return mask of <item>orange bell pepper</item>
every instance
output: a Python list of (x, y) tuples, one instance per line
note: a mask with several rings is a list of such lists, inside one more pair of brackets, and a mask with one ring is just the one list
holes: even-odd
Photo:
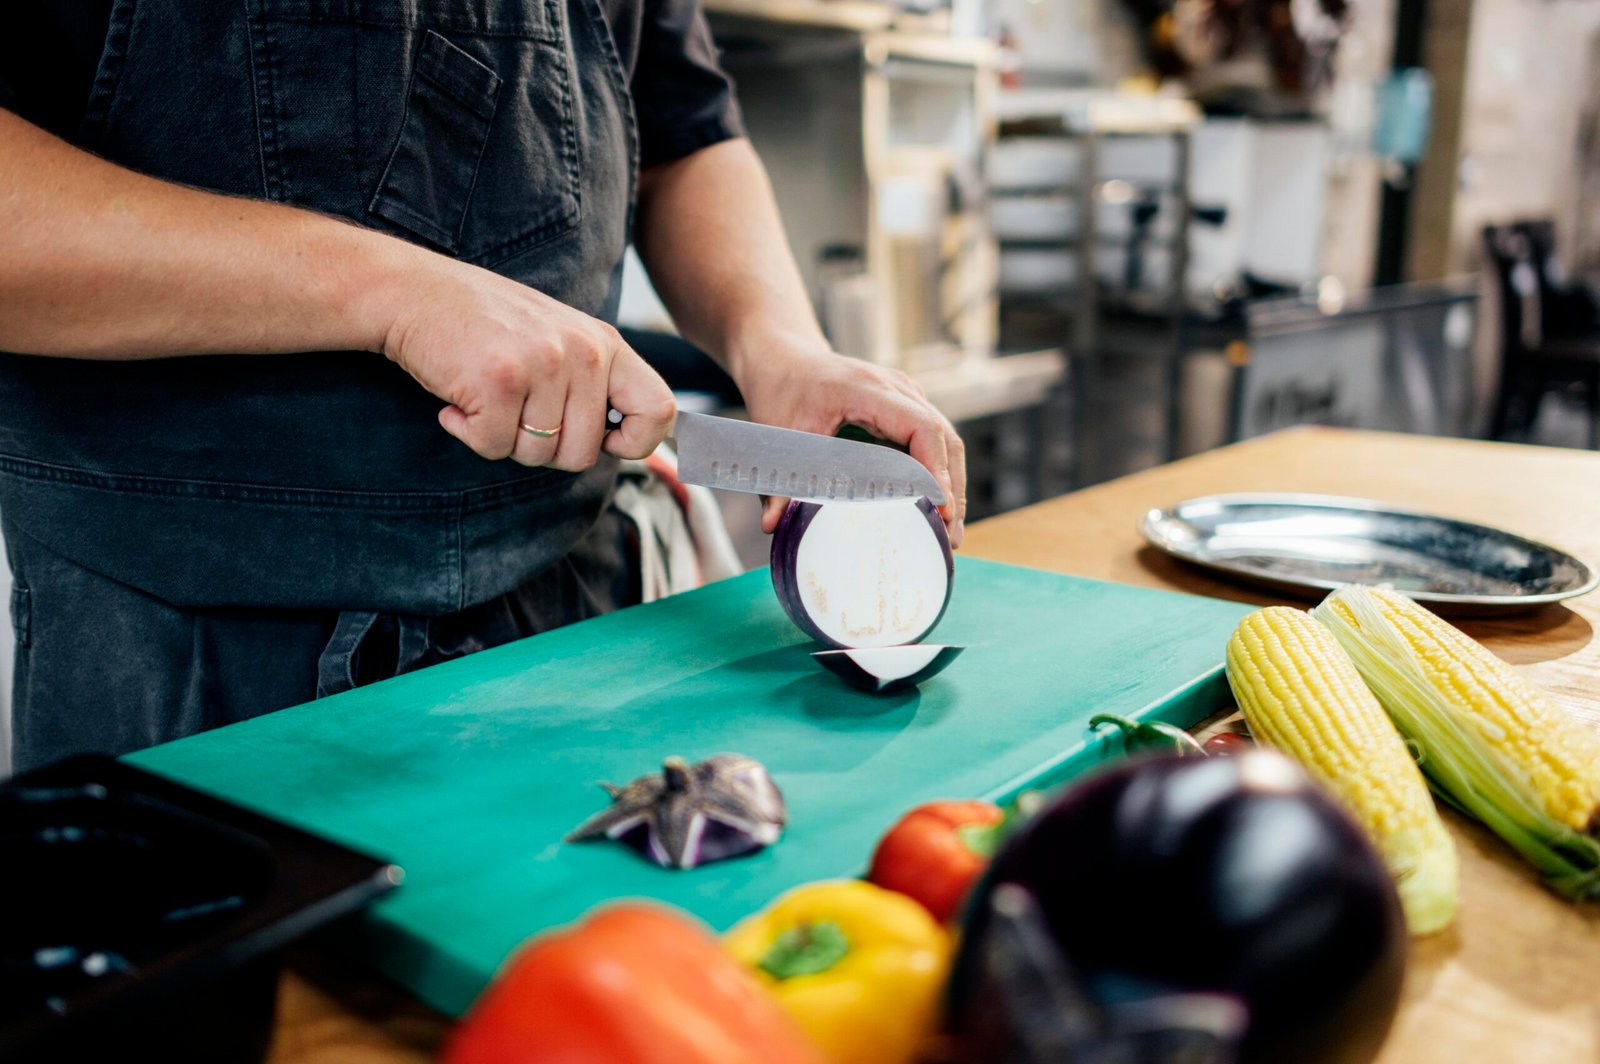
[(726, 953), (710, 931), (663, 907), (629, 903), (602, 910), (574, 928), (542, 936), (521, 949), (452, 1034), (440, 1057), (441, 1064), (824, 1064), (824, 1058), (752, 974)]
[(974, 800), (949, 800), (926, 803), (905, 814), (880, 841), (871, 862), (868, 879), (878, 885), (906, 895), (921, 903), (940, 924), (952, 921), (969, 889), (988, 864), (997, 832), (1006, 814), (994, 803)]

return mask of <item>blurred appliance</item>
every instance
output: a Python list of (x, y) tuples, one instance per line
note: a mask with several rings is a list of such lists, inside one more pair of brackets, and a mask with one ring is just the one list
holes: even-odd
[(1219, 225), (1196, 227), (1191, 233), (1187, 289), (1202, 306), (1237, 286), (1246, 275), (1292, 289), (1316, 281), (1324, 221), (1327, 167), (1332, 149), (1332, 132), (1319, 120), (1207, 119), (1195, 128), (1191, 142), (1189, 192), (1195, 203), (1224, 209), (1225, 216)]
[(1449, 436), (1474, 436), (1473, 344), (1478, 294), (1476, 279), (1456, 280), (1380, 287), (1347, 296), (1324, 285), (1320, 296), (1263, 299), (1246, 304), (1244, 333), (1224, 346), (1190, 351), (1184, 362), (1181, 453), (1188, 454), (1295, 425), (1314, 424)]

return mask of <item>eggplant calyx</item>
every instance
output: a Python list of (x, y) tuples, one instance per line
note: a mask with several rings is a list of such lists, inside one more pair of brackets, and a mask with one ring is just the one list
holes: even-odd
[(826, 972), (838, 964), (851, 951), (851, 944), (840, 925), (831, 920), (799, 924), (782, 932), (759, 962), (760, 969), (779, 981), (801, 976)]

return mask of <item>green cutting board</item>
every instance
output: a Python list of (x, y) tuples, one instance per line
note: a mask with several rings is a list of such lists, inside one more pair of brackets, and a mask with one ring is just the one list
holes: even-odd
[[(1121, 745), (1087, 730), (1089, 716), (1102, 710), (1193, 724), (1228, 697), (1220, 663), (1227, 637), (1245, 606), (963, 559), (939, 640), (969, 646), (962, 657), (918, 690), (875, 696), (853, 691), (808, 658), (813, 646), (784, 618), (764, 570), (131, 756), (138, 765), (397, 862), (408, 874), (404, 886), (374, 906), (356, 937), (366, 960), (435, 1007), (453, 1015), (463, 1012), (511, 950), (536, 931), (574, 919), (610, 898), (649, 896), (687, 909), (721, 930), (798, 883), (862, 872), (877, 838), (905, 808), (938, 797), (1009, 798), (1022, 789), (1058, 782)], [(627, 782), (675, 753), (695, 760), (726, 750), (764, 761), (787, 799), (791, 823), (781, 843), (757, 855), (686, 871), (662, 871), (615, 843), (562, 844), (562, 835), (606, 803), (597, 781)]]

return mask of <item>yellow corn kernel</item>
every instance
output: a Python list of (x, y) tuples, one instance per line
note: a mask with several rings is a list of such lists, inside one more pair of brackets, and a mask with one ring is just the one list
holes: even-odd
[[(1524, 777), (1548, 816), (1577, 831), (1592, 831), (1600, 826), (1600, 734), (1554, 704), (1547, 694), (1482, 645), (1402, 594), (1386, 588), (1366, 590), (1413, 653), (1427, 683), (1463, 712), (1460, 719), (1472, 727), (1507, 766)], [(1351, 627), (1360, 627), (1348, 602), (1338, 594), (1329, 598), (1327, 606)]]
[(1398, 732), (1332, 633), (1302, 610), (1270, 606), (1244, 618), (1227, 647), (1227, 676), (1255, 738), (1290, 755), (1337, 798), (1366, 830), (1395, 880), (1410, 931), (1418, 935), (1441, 929), (1451, 921), (1456, 907), (1458, 866), (1454, 844), (1439, 817), (1421, 773)]

